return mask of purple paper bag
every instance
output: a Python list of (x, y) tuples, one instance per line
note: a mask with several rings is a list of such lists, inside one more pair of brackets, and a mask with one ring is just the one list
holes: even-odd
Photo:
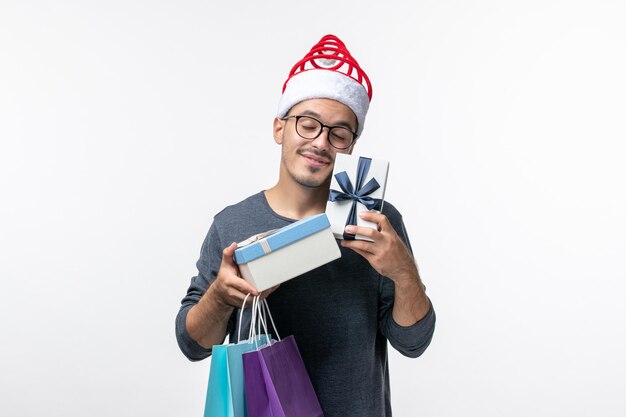
[(248, 417), (323, 417), (323, 413), (298, 349), (293, 335), (263, 347), (258, 350), (243, 354), (244, 379)]

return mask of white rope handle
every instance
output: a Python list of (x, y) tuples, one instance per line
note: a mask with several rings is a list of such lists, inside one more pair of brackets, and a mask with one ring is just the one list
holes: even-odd
[(251, 294), (249, 292), (245, 297), (243, 301), (241, 309), (239, 318), (238, 333), (237, 342), (239, 343), (241, 340), (241, 330), (242, 324), (243, 314), (245, 307), (246, 302), (248, 298)]
[(267, 340), (267, 344), (270, 346), (272, 345), (271, 338), (267, 328), (266, 321), (263, 316), (264, 312), (263, 307), (265, 300), (259, 300), (257, 304), (259, 325), (259, 331), (261, 331), (261, 326), (262, 326), (266, 336)]
[(249, 335), (248, 340), (250, 341), (254, 339), (256, 343), (257, 338), (256, 325), (257, 309), (257, 305), (258, 301), (256, 296), (254, 296), (251, 308), (251, 319), (250, 324)]
[[(263, 330), (266, 336), (268, 345), (272, 345), (271, 337), (268, 329), (267, 320), (267, 316), (269, 316), (271, 324), (278, 341), (282, 340), (278, 332), (266, 299), (261, 300), (259, 296), (253, 296), (253, 300), (251, 308), (251, 319), (248, 337), (248, 341), (254, 340), (257, 351), (259, 347), (258, 345)], [(238, 341), (240, 341), (243, 316), (243, 309), (244, 311), (246, 301), (251, 294), (247, 294), (243, 302), (239, 318)]]
[[(258, 296), (253, 299), (253, 314), (254, 316), (251, 327), (255, 328), (254, 329), (253, 334), (256, 350), (260, 349), (258, 344), (261, 338), (261, 333), (264, 329), (265, 333), (267, 342), (271, 347), (271, 338), (267, 330), (266, 322), (263, 317), (261, 308), (261, 301)], [(257, 332), (257, 325), (258, 327), (258, 335)]]
[(262, 302), (263, 308), (265, 313), (269, 316), (271, 321), (272, 327), (276, 336), (279, 341), (281, 340), (281, 337), (279, 335), (272, 316), (266, 299), (265, 298)]

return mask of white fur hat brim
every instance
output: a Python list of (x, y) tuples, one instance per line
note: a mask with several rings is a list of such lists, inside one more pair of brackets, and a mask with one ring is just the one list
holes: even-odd
[(369, 106), (369, 98), (366, 89), (354, 79), (338, 72), (324, 69), (315, 69), (301, 72), (293, 76), (288, 82), (279, 103), (277, 117), (282, 119), (294, 105), (306, 100), (324, 98), (335, 100), (349, 107), (354, 113), (358, 122), (357, 134), (359, 137), (363, 130), (365, 119)]

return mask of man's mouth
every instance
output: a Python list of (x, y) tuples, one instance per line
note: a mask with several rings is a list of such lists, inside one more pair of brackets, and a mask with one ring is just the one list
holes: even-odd
[(309, 152), (303, 152), (299, 154), (304, 157), (307, 161), (310, 164), (317, 167), (327, 166), (331, 163), (329, 159), (317, 155)]

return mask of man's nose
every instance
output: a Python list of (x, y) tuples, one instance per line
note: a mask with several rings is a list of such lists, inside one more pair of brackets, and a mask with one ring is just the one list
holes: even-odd
[(330, 128), (324, 126), (319, 136), (312, 141), (312, 145), (317, 148), (326, 150), (329, 149), (330, 144), (329, 143), (329, 138)]

